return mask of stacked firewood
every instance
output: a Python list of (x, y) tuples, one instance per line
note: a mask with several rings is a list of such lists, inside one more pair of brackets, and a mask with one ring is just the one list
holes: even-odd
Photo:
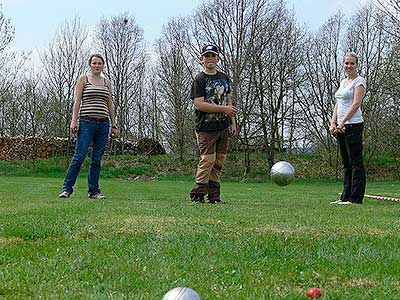
[(163, 146), (157, 141), (152, 139), (146, 138), (141, 138), (136, 145), (131, 141), (126, 141), (119, 139), (112, 139), (108, 146), (107, 151), (106, 149), (106, 154), (131, 154), (138, 155), (136, 154), (150, 155), (165, 154), (166, 152)]
[[(73, 154), (75, 146), (75, 140), (73, 139), (53, 137), (49, 138), (35, 137), (0, 137), (0, 160), (26, 160), (42, 158), (47, 158), (55, 156), (69, 156)], [(159, 154), (164, 154), (165, 151), (161, 144), (156, 141), (149, 139), (140, 139), (137, 145), (130, 141), (123, 141), (119, 139), (114, 139), (110, 141), (106, 150), (106, 154), (144, 154), (148, 155)]]
[(165, 150), (161, 144), (157, 141), (151, 139), (145, 138), (144, 138), (140, 140), (139, 141), (137, 145), (138, 151), (140, 154), (153, 155), (160, 154), (164, 154), (166, 153)]
[(0, 137), (0, 160), (24, 160), (40, 158), (47, 158), (53, 156), (60, 156), (65, 155), (72, 150), (74, 146), (72, 141), (71, 141), (66, 138), (51, 138), (29, 137)]

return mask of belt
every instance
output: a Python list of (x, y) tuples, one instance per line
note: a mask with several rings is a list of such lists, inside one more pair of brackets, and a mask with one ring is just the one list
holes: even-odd
[(99, 122), (103, 122), (108, 120), (108, 118), (99, 118), (87, 116), (80, 116), (81, 121), (82, 120), (86, 120)]
[(347, 128), (359, 128), (363, 127), (364, 123), (362, 121), (361, 123), (345, 124), (344, 127)]

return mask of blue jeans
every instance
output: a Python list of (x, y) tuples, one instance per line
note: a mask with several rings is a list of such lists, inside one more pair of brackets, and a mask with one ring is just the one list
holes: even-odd
[(343, 191), (341, 195), (341, 200), (361, 204), (363, 201), (366, 185), (366, 178), (363, 160), (363, 146), (362, 142), (363, 128), (363, 123), (359, 123), (355, 124), (345, 124), (345, 132), (337, 135), (343, 166)]
[(88, 194), (93, 195), (100, 193), (99, 184), (99, 178), (101, 167), (101, 160), (105, 150), (108, 141), (109, 131), (109, 120), (107, 119), (98, 121), (93, 120), (79, 119), (79, 129), (76, 143), (75, 152), (68, 168), (64, 182), (63, 190), (69, 193), (73, 193), (73, 186), (74, 186), (82, 164), (86, 156), (88, 149), (91, 144), (93, 145), (91, 153), (91, 162), (88, 177)]

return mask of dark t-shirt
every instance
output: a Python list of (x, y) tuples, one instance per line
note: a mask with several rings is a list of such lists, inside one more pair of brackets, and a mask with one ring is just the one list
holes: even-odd
[[(192, 85), (191, 94), (191, 98), (193, 99), (197, 97), (204, 97), (204, 102), (213, 103), (220, 105), (226, 105), (228, 99), (227, 95), (231, 92), (230, 83), (228, 76), (221, 72), (217, 71), (216, 75), (209, 75), (203, 72), (199, 73), (196, 77)], [(229, 118), (225, 113), (208, 113), (195, 109), (195, 127), (196, 131), (218, 131), (229, 127), (230, 123)]]

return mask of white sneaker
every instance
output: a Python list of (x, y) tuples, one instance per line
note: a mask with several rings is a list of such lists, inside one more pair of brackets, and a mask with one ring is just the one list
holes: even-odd
[(101, 193), (96, 193), (98, 194), (88, 194), (88, 198), (92, 199), (103, 200), (107, 199), (107, 197)]
[(71, 194), (72, 193), (70, 193), (66, 191), (62, 191), (58, 196), (60, 198), (69, 198)]

